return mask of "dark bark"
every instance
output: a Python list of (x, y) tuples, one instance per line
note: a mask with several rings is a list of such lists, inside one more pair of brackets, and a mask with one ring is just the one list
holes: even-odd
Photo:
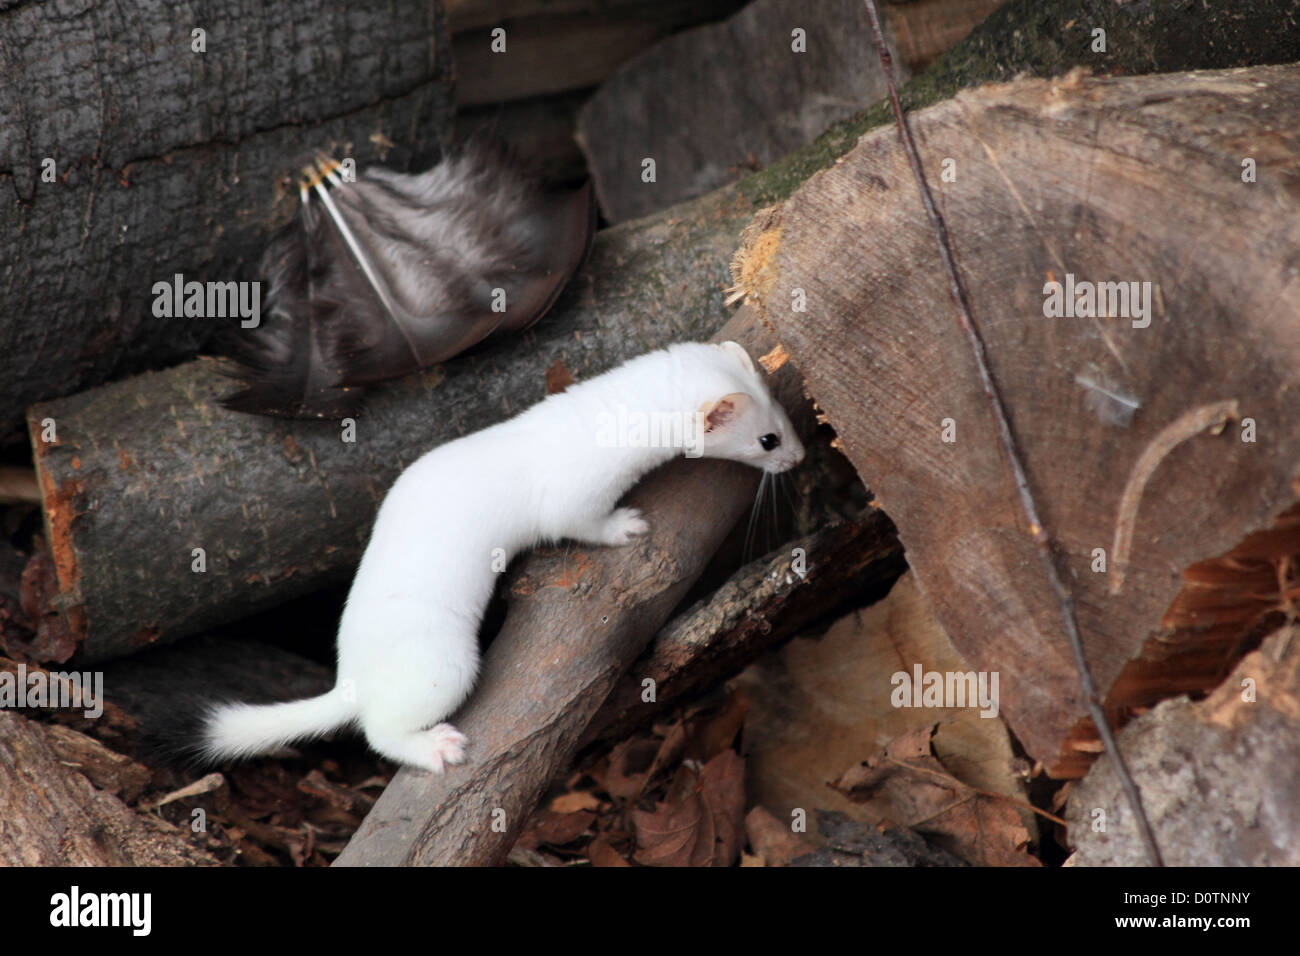
[[(736, 673), (767, 650), (817, 622), (829, 619), (847, 604), (858, 607), (875, 601), (907, 567), (891, 523), (882, 511), (870, 511), (856, 520), (833, 524), (741, 569), (713, 593), (666, 626), (613, 690), (583, 734), (582, 748), (620, 739), (660, 714)], [(654, 680), (656, 700), (648, 702), (643, 699), (645, 680)]]
[[(177, 273), (201, 281), (255, 280), (255, 265), (269, 236), (295, 210), (297, 170), (319, 150), (355, 158), (360, 168), (378, 160), (400, 168), (433, 158), (451, 128), (453, 76), (440, 3), (412, 0), (370, 6), (322, 0), (255, 6), (229, 0), (196, 5), (145, 0), (124, 6), (87, 0), (74, 15), (61, 5), (27, 3), (0, 10), (0, 300), (0, 439), (13, 435), (28, 404), (95, 385), (114, 375), (191, 356), (221, 320), (154, 316), (152, 285)], [(192, 52), (193, 29), (205, 30), (206, 52)], [(44, 159), (55, 161), (56, 182), (41, 179)]]

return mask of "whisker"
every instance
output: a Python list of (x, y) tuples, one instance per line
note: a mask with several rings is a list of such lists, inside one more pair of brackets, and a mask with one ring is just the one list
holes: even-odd
[(768, 509), (771, 516), (766, 537), (767, 546), (764, 553), (768, 553), (780, 543), (780, 527), (779, 504), (777, 489), (779, 483), (780, 475), (772, 475)]
[(787, 471), (779, 476), (781, 480), (780, 484), (793, 515), (798, 513), (798, 502), (796, 492), (797, 488), (797, 484)]
[(745, 540), (742, 552), (742, 562), (747, 564), (752, 558), (752, 548), (755, 538), (755, 532), (763, 498), (768, 485), (769, 474), (764, 471), (761, 475), (754, 502), (747, 526)]

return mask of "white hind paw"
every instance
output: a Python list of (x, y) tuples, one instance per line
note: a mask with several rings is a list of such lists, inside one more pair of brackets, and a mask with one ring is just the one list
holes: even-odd
[(605, 540), (610, 546), (621, 546), (630, 543), (633, 539), (649, 532), (650, 527), (639, 509), (631, 508), (618, 508), (613, 511), (606, 520), (604, 528)]
[(428, 762), (425, 766), (434, 773), (442, 773), (447, 765), (461, 764), (465, 759), (465, 750), (469, 740), (451, 724), (441, 723), (423, 733), (426, 739)]

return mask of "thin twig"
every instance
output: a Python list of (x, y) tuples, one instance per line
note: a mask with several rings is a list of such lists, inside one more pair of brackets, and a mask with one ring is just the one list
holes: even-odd
[(1031, 804), (1008, 795), (975, 787), (960, 780), (948, 772), (942, 772), (887, 756), (887, 760), (897, 766), (920, 773), (926, 773), (970, 791), (977, 795), (996, 800), (1004, 801), (1018, 808), (1032, 812), (1064, 827), (1069, 825), (1065, 820)]
[(1073, 653), (1087, 710), (1095, 725), (1133, 813), (1150, 865), (1163, 867), (1163, 860), (1137, 789), (1111, 731), (1085, 656), (1074, 612), (1073, 598), (1064, 586), (1056, 566), (1050, 539), (1044, 531), (1000, 396), (990, 374), (985, 346), (975, 325), (967, 291), (956, 266), (946, 226), (936, 206), (925, 178), (919, 155), (901, 106), (892, 72), (892, 59), (887, 47), (874, 0), (864, 0), (887, 84), (900, 139), (912, 170), (947, 273), (950, 292), (959, 308), (958, 318), (974, 354), (983, 389), (989, 401), (1002, 446), (1011, 467), (1024, 513), (1046, 575), (1059, 603), (1064, 628)]
[(1110, 578), (1109, 593), (1114, 596), (1119, 593), (1125, 582), (1138, 510), (1147, 482), (1170, 452), (1181, 443), (1207, 429), (1222, 426), (1230, 419), (1239, 420), (1238, 402), (1234, 399), (1198, 407), (1185, 413), (1158, 433), (1142, 453), (1133, 467), (1120, 500), (1111, 552), (1113, 568)]

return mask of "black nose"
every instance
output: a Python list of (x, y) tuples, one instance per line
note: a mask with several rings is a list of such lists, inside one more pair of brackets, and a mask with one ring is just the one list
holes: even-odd
[(770, 451), (776, 448), (780, 445), (780, 439), (775, 433), (770, 433), (760, 437), (759, 442), (762, 448), (766, 451)]

